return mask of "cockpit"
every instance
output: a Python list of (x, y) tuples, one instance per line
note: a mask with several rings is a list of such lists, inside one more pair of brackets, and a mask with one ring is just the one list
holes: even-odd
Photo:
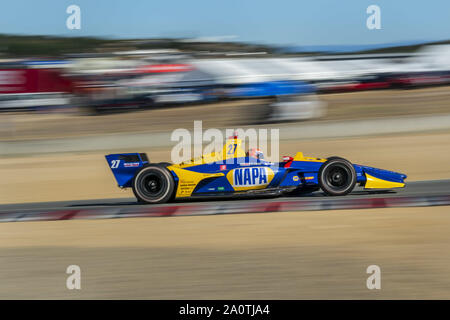
[(247, 151), (246, 156), (248, 157), (257, 159), (262, 160), (264, 160), (264, 153), (259, 149), (255, 148), (251, 148)]

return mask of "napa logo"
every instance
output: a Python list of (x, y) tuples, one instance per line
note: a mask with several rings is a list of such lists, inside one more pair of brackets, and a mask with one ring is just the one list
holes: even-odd
[(230, 171), (227, 175), (228, 180), (235, 190), (258, 189), (266, 187), (270, 183), (274, 176), (273, 170), (267, 167), (248, 167), (244, 168), (238, 168)]

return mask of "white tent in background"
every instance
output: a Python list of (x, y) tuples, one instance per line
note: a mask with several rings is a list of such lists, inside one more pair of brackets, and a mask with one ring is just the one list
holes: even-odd
[(240, 59), (209, 59), (193, 60), (189, 62), (196, 68), (214, 76), (218, 83), (229, 84), (240, 84), (256, 82), (282, 80), (324, 81), (337, 79), (341, 78), (342, 73), (321, 62), (309, 59), (287, 58), (244, 58)]
[(235, 59), (234, 63), (242, 68), (244, 68), (252, 73), (254, 78), (261, 82), (264, 81), (289, 80), (291, 77), (290, 72), (288, 68), (281, 68), (276, 62), (277, 58), (246, 58), (242, 59)]
[(235, 59), (201, 59), (197, 60), (192, 60), (187, 63), (192, 65), (197, 69), (201, 71), (211, 75), (215, 79), (217, 83), (228, 84), (237, 84), (250, 83), (260, 81), (254, 71), (250, 70), (244, 66), (236, 63)]
[(404, 71), (412, 72), (435, 71), (450, 71), (450, 45), (431, 45), (425, 47), (418, 51), (414, 57), (410, 58), (408, 63), (404, 65)]
[(291, 79), (295, 80), (314, 81), (326, 81), (332, 79), (338, 79), (340, 75), (333, 69), (319, 61), (314, 60), (305, 58), (280, 58), (275, 60), (275, 63), (281, 67), (288, 70)]

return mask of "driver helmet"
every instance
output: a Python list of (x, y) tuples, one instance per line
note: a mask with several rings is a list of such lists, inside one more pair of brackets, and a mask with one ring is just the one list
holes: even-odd
[(248, 157), (251, 157), (259, 159), (264, 159), (264, 154), (260, 149), (254, 148), (250, 148), (247, 154)]

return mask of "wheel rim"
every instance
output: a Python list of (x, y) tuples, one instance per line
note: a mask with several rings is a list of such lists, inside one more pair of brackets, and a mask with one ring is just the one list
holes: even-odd
[(145, 175), (140, 180), (141, 191), (146, 197), (151, 198), (156, 198), (163, 194), (165, 192), (166, 186), (167, 184), (165, 179), (158, 174), (154, 173), (150, 173)]
[(336, 191), (339, 191), (344, 190), (350, 185), (351, 179), (351, 173), (349, 169), (345, 166), (343, 165), (337, 164), (329, 168), (328, 172), (326, 174), (326, 181), (328, 186), (332, 189)]

